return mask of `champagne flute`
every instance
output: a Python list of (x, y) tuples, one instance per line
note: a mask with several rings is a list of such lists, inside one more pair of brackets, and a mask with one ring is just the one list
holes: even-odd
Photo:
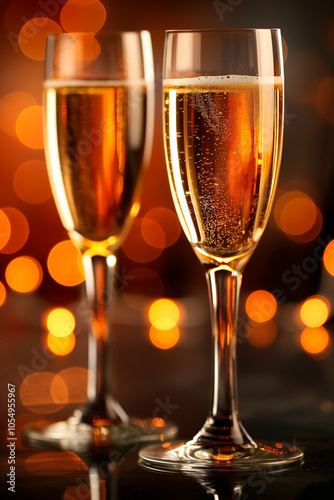
[(121, 447), (135, 442), (161, 440), (164, 436), (175, 437), (176, 427), (159, 419), (131, 419), (112, 396), (110, 374), (110, 303), (113, 291), (117, 251), (122, 243), (133, 219), (139, 211), (139, 197), (145, 169), (151, 153), (154, 113), (154, 73), (151, 39), (148, 31), (134, 32), (117, 32), (109, 34), (72, 33), (48, 35), (46, 50), (46, 78), (44, 82), (45, 144), (48, 171), (55, 202), (63, 224), (72, 240), (81, 250), (86, 282), (88, 304), (91, 315), (88, 350), (88, 365), (89, 373), (86, 404), (77, 410), (67, 421), (54, 424), (42, 430), (33, 428), (26, 430), (25, 439), (29, 444), (48, 445), (80, 451), (93, 447)]
[(247, 470), (271, 467), (284, 467), (302, 460), (303, 454), (299, 449), (280, 443), (274, 445), (257, 443), (249, 436), (239, 419), (237, 400), (236, 365), (236, 346), (238, 303), (243, 270), (261, 237), (270, 213), (277, 181), (281, 156), (283, 124), (283, 62), (280, 29), (228, 29), (224, 30), (198, 30), (170, 31), (166, 32), (163, 75), (165, 146), (170, 186), (176, 210), (186, 235), (203, 266), (208, 284), (211, 310), (214, 361), (212, 406), (206, 421), (196, 436), (185, 444), (176, 443), (161, 447), (152, 446), (139, 452), (143, 466), (158, 468), (192, 470)]

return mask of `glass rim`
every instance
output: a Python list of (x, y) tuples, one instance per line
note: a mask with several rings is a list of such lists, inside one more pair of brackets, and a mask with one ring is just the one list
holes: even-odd
[(93, 38), (91, 37), (105, 38), (115, 36), (119, 36), (123, 34), (131, 34), (131, 33), (135, 34), (150, 33), (150, 30), (115, 30), (111, 31), (101, 32), (72, 32), (50, 33), (46, 35), (47, 40), (48, 39), (67, 38), (65, 37), (72, 38)]
[(222, 32), (220, 33), (227, 32), (252, 32), (261, 31), (280, 32), (282, 28), (211, 28), (195, 29), (197, 28), (193, 29), (177, 29), (165, 30), (165, 34), (182, 33), (195, 33), (218, 32), (216, 33)]

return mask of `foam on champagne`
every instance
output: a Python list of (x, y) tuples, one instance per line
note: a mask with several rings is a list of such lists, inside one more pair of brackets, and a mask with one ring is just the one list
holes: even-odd
[(220, 76), (199, 76), (186, 78), (166, 79), (162, 80), (165, 87), (199, 87), (208, 86), (233, 85), (257, 85), (270, 84), (275, 85), (282, 83), (284, 77), (278, 76), (260, 76), (238, 75), (224, 75)]
[(48, 79), (43, 82), (44, 88), (79, 88), (84, 87), (95, 88), (108, 87), (108, 88), (119, 87), (147, 86), (147, 82), (143, 79), (119, 80), (103, 79), (99, 80), (87, 79), (73, 79), (69, 80), (65, 79)]

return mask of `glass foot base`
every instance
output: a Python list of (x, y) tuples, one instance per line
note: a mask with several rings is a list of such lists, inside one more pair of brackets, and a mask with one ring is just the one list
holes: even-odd
[(26, 427), (23, 432), (23, 443), (27, 445), (38, 447), (67, 450), (78, 452), (84, 452), (105, 449), (112, 449), (125, 450), (133, 447), (158, 441), (163, 442), (175, 438), (177, 433), (177, 427), (171, 423), (167, 423), (160, 419), (132, 419), (122, 422), (117, 422), (107, 419), (96, 420), (93, 424), (78, 422), (75, 417), (70, 417), (68, 420), (47, 425), (42, 427), (38, 425)]
[(287, 445), (283, 443), (270, 444), (256, 443), (256, 446), (247, 445), (237, 450), (233, 448), (224, 447), (214, 443), (206, 444), (189, 441), (190, 442), (165, 443), (161, 445), (155, 445), (144, 448), (139, 453), (140, 461), (141, 465), (152, 470), (163, 471), (219, 471), (219, 472), (228, 471), (238, 472), (243, 471), (254, 471), (263, 470), (282, 469), (294, 464), (300, 464), (303, 460), (303, 452), (296, 447)]

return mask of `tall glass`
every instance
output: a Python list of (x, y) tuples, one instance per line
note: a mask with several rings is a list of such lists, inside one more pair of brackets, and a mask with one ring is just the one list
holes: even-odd
[(176, 209), (183, 228), (197, 256), (203, 265), (208, 284), (211, 308), (214, 364), (212, 406), (206, 421), (198, 433), (189, 443), (144, 449), (140, 454), (143, 465), (155, 468), (239, 470), (266, 467), (282, 467), (303, 459), (301, 450), (278, 443), (272, 445), (256, 443), (248, 434), (239, 420), (237, 398), (236, 367), (236, 333), (239, 295), (243, 271), (263, 233), (268, 219), (276, 187), (281, 156), (283, 125), (283, 64), (280, 29), (232, 29), (219, 30), (170, 31), (166, 33), (163, 74), (165, 147), (170, 185)]
[(117, 401), (113, 400), (110, 373), (110, 303), (113, 290), (117, 251), (122, 243), (132, 221), (139, 211), (139, 199), (144, 171), (148, 163), (152, 145), (154, 110), (154, 76), (152, 51), (150, 34), (146, 31), (112, 33), (107, 35), (82, 33), (48, 35), (46, 51), (46, 78), (44, 83), (45, 145), (48, 171), (54, 197), (61, 220), (69, 235), (82, 252), (88, 303), (91, 314), (88, 351), (88, 364), (89, 374), (86, 404), (65, 422), (54, 424), (44, 429), (31, 429), (26, 431), (26, 439), (30, 444), (49, 445), (80, 450), (92, 447), (120, 446), (139, 441), (150, 441), (174, 436), (176, 428), (160, 419), (130, 419)]

